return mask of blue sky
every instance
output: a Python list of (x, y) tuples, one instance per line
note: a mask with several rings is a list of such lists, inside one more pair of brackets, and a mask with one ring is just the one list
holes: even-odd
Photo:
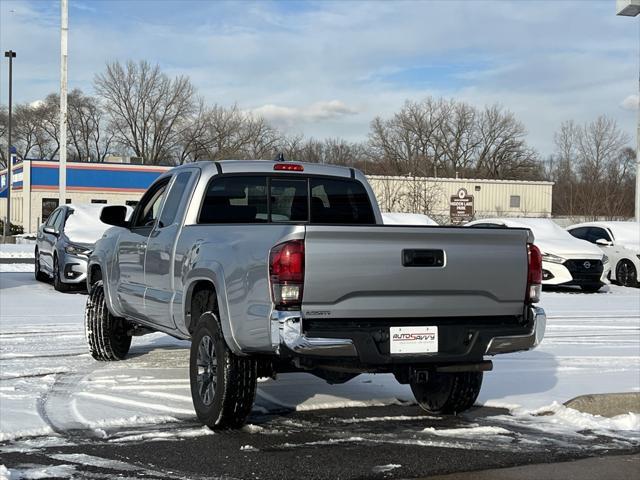
[[(429, 95), (452, 97), (480, 106), (496, 102), (513, 111), (529, 130), (529, 142), (543, 154), (552, 152), (553, 134), (563, 120), (588, 121), (603, 113), (614, 117), (630, 137), (635, 131), (640, 45), (640, 18), (615, 17), (615, 0), (529, 1), (316, 2), (235, 2), (148, 0), (70, 0), (69, 84), (91, 93), (93, 76), (110, 60), (144, 59), (160, 64), (169, 75), (188, 74), (208, 103), (235, 104), (264, 116), (286, 132), (316, 137), (339, 136), (352, 140), (366, 140), (370, 120), (376, 115), (389, 116), (407, 99), (419, 100)], [(46, 0), (22, 1), (0, 0), (0, 50), (17, 50), (14, 83), (15, 101), (32, 102), (59, 88), (59, 2)], [(6, 60), (0, 67), (0, 101), (6, 104)]]

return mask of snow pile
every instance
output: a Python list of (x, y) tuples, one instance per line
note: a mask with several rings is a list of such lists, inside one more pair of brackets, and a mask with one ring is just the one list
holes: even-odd
[(386, 465), (382, 465), (373, 467), (372, 471), (375, 473), (382, 473), (389, 472), (395, 469), (399, 468), (403, 465), (397, 464), (388, 464)]
[(3, 264), (0, 263), (0, 273), (29, 273), (33, 276), (34, 268), (34, 263), (25, 263)]
[(436, 226), (439, 224), (426, 215), (420, 214), (406, 213), (382, 212), (383, 222), (386, 225), (409, 225)]
[(55, 478), (72, 478), (76, 472), (74, 465), (55, 465), (43, 467), (26, 466), (21, 469), (14, 469), (6, 478), (0, 468), (0, 480), (18, 479), (31, 480)]
[(0, 258), (6, 258), (19, 259), (23, 258), (30, 259), (34, 258), (35, 252), (35, 248), (33, 245), (23, 244), (0, 244)]
[(533, 410), (518, 408), (511, 409), (510, 415), (498, 415), (490, 418), (501, 422), (525, 426), (550, 433), (565, 435), (573, 435), (588, 431), (601, 435), (620, 437), (636, 440), (640, 440), (640, 415), (632, 412), (609, 418), (578, 411), (554, 401), (551, 405)]
[[(73, 213), (69, 216), (64, 227), (64, 231), (69, 240), (76, 243), (85, 244), (93, 244), (102, 237), (105, 231), (112, 226), (99, 221), (102, 210), (108, 205), (100, 204), (80, 204), (78, 205), (68, 205), (73, 209)], [(128, 216), (132, 211), (131, 207), (127, 206)]]
[(535, 238), (534, 242), (540, 249), (544, 253), (550, 253), (571, 258), (577, 255), (585, 256), (585, 258), (602, 258), (602, 251), (596, 246), (586, 241), (578, 239), (562, 228), (551, 219), (537, 218), (494, 218), (473, 221), (466, 225), (469, 226), (488, 223), (502, 225), (511, 228), (525, 228), (530, 229), (533, 233)]
[(624, 246), (635, 251), (640, 252), (640, 231), (638, 230), (638, 226), (636, 222), (611, 222), (607, 224), (611, 227), (617, 244)]
[(137, 442), (145, 440), (157, 441), (161, 440), (185, 438), (190, 438), (208, 435), (214, 435), (213, 431), (204, 425), (203, 427), (195, 428), (181, 429), (169, 431), (154, 431), (141, 434), (135, 434), (111, 439), (108, 441), (117, 443), (124, 442)]
[(500, 427), (484, 426), (472, 426), (472, 427), (445, 429), (437, 429), (433, 427), (429, 427), (422, 430), (423, 433), (427, 433), (438, 436), (449, 437), (463, 438), (484, 437), (490, 435), (508, 435), (513, 433), (511, 431)]
[(0, 464), (0, 480), (9, 480), (11, 476), (11, 474), (9, 470), (3, 465)]

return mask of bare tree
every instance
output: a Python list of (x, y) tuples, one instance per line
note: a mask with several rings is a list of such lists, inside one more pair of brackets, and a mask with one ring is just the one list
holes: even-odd
[(555, 214), (572, 216), (615, 217), (633, 216), (633, 165), (635, 153), (631, 148), (625, 147), (629, 141), (629, 137), (619, 129), (615, 121), (605, 116), (600, 116), (595, 120), (579, 127), (574, 122), (564, 122), (555, 136), (556, 151), (554, 155), (555, 164), (551, 171), (551, 178), (555, 181), (553, 206)]
[(446, 110), (446, 116), (440, 124), (440, 129), (438, 140), (443, 155), (439, 162), (438, 168), (447, 176), (453, 177), (459, 174), (466, 176), (470, 172), (475, 160), (476, 153), (482, 142), (478, 129), (478, 115), (476, 110), (471, 106), (465, 103), (456, 103), (451, 101)]
[(480, 141), (478, 157), (476, 163), (476, 172), (482, 178), (492, 178), (497, 179), (510, 178), (515, 179), (530, 178), (533, 170), (539, 168), (535, 151), (527, 146), (525, 139), (527, 133), (522, 123), (517, 120), (511, 112), (503, 111), (500, 106), (494, 105), (485, 109), (479, 119), (479, 129)]
[(117, 62), (107, 64), (105, 72), (97, 75), (94, 82), (96, 91), (103, 100), (105, 108), (109, 115), (117, 142), (150, 164), (172, 163), (171, 153), (179, 143), (185, 129), (189, 128), (188, 119), (195, 109), (195, 91), (188, 77), (180, 76), (171, 79), (161, 71), (159, 65), (153, 66), (145, 61), (136, 62), (130, 61), (123, 65)]
[(114, 132), (107, 127), (104, 117), (104, 110), (95, 97), (88, 96), (78, 89), (74, 89), (68, 96), (68, 121), (70, 156), (72, 160), (81, 161), (102, 162), (110, 151), (114, 136)]
[(542, 175), (542, 171), (535, 151), (525, 143), (526, 131), (513, 114), (496, 105), (484, 109), (481, 113), (470, 105), (450, 100), (428, 98), (420, 102), (406, 102), (400, 111), (387, 121), (377, 117), (371, 123), (369, 141), (372, 155), (380, 162), (393, 167), (396, 174), (415, 176), (448, 176), (472, 174), (481, 178), (529, 178)]
[(40, 121), (36, 108), (28, 104), (21, 104), (16, 106), (13, 115), (12, 142), (17, 151), (17, 155), (22, 158), (28, 158), (34, 151), (36, 156), (39, 156), (42, 146), (36, 147), (44, 141), (40, 132)]

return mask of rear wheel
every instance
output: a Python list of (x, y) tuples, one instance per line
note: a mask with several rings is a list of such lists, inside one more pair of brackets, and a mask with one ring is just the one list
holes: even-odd
[(435, 372), (429, 374), (427, 381), (422, 383), (412, 382), (410, 385), (416, 400), (422, 409), (430, 413), (439, 414), (456, 414), (464, 411), (472, 407), (479, 394), (482, 384), (483, 372), (475, 372), (439, 373)]
[(70, 285), (66, 284), (67, 283), (62, 282), (60, 269), (57, 255), (54, 255), (53, 276), (53, 282), (55, 290), (62, 292), (66, 292), (70, 290)]
[(40, 264), (40, 256), (39, 251), (36, 247), (35, 254), (34, 267), (35, 275), (35, 279), (38, 281), (44, 282), (48, 279), (47, 275), (43, 272), (42, 272)]
[(132, 337), (127, 334), (130, 325), (125, 319), (113, 316), (109, 311), (106, 303), (103, 282), (98, 280), (92, 287), (88, 297), (85, 309), (85, 327), (86, 337), (90, 352), (93, 358), (100, 361), (112, 361), (124, 359), (130, 348)]
[(255, 397), (257, 382), (257, 362), (250, 357), (236, 356), (226, 345), (217, 316), (212, 312), (205, 312), (200, 318), (193, 333), (190, 355), (190, 384), (193, 403), (198, 419), (212, 429), (223, 429), (238, 428), (242, 426), (251, 412)]
[(621, 260), (616, 267), (616, 279), (619, 284), (625, 286), (631, 287), (637, 285), (637, 273), (636, 269), (634, 265), (631, 261), (627, 260)]

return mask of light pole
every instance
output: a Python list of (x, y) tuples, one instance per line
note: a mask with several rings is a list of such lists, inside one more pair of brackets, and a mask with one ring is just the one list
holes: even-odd
[(13, 60), (16, 56), (16, 52), (9, 50), (4, 53), (4, 56), (9, 59), (9, 81), (8, 104), (8, 144), (7, 177), (7, 201), (6, 205), (7, 211), (4, 226), (3, 239), (6, 243), (6, 238), (10, 235), (11, 213), (11, 188), (12, 182), (11, 178), (12, 170), (12, 101), (12, 64)]
[(60, 82), (60, 143), (59, 166), (59, 205), (64, 205), (66, 201), (66, 174), (67, 152), (67, 124), (68, 120), (67, 113), (67, 65), (68, 43), (68, 5), (67, 0), (61, 0), (61, 43)]
[[(636, 174), (635, 197), (635, 218), (640, 229), (640, 72), (639, 70), (638, 83), (638, 97), (637, 132), (636, 161)], [(640, 0), (617, 0), (616, 7), (617, 15), (635, 17), (640, 14)]]

